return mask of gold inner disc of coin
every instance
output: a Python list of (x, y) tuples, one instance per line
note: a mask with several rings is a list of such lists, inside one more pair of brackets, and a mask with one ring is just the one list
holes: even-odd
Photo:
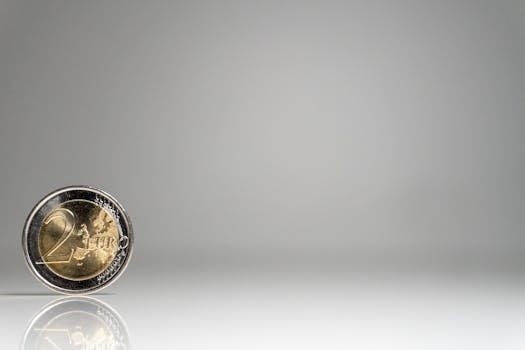
[(118, 228), (112, 215), (102, 207), (92, 202), (84, 200), (75, 200), (63, 203), (48, 214), (43, 221), (39, 234), (39, 250), (42, 260), (36, 263), (44, 264), (52, 271), (60, 277), (71, 280), (80, 281), (92, 278), (100, 274), (111, 264), (117, 253), (119, 233)]

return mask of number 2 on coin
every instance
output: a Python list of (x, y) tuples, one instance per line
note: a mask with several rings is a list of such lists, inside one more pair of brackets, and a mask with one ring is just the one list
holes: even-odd
[(72, 248), (68, 260), (55, 260), (49, 259), (69, 238), (74, 231), (76, 224), (76, 218), (75, 214), (71, 211), (67, 209), (63, 208), (59, 208), (50, 214), (44, 221), (44, 225), (47, 225), (53, 222), (62, 223), (63, 229), (60, 237), (53, 247), (46, 252), (42, 257), (42, 261), (38, 261), (37, 264), (48, 264), (67, 263), (71, 261), (72, 256), (74, 252)]

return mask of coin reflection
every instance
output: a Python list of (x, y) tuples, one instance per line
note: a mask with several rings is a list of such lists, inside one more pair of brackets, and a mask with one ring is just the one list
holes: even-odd
[(74, 349), (106, 350), (129, 349), (129, 342), (126, 327), (120, 316), (109, 306), (94, 298), (80, 297), (70, 297), (57, 300), (45, 306), (32, 320), (25, 333), (21, 349), (52, 349), (57, 350)]

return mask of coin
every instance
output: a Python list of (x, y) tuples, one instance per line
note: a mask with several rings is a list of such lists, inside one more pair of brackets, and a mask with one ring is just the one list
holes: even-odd
[(121, 205), (110, 195), (100, 190), (84, 186), (74, 186), (60, 189), (51, 193), (42, 199), (29, 214), (24, 227), (22, 242), (27, 265), (39, 281), (48, 287), (56, 291), (68, 294), (89, 293), (109, 285), (122, 273), (130, 259), (133, 243), (133, 233), (130, 219)]

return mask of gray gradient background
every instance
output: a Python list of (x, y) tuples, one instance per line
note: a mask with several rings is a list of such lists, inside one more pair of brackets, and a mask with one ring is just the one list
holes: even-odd
[(365, 275), (380, 271), (399, 276), (405, 272), (476, 275), (521, 276), (525, 257), (525, 2), (517, 0), (489, 1), (144, 1), (0, 1), (0, 275), (0, 290), (42, 290), (25, 268), (20, 245), (22, 225), (31, 207), (45, 194), (64, 185), (87, 184), (113, 193), (130, 212), (136, 232), (135, 253), (125, 277), (107, 291), (123, 291), (145, 285), (162, 290), (187, 272), (208, 270), (221, 280), (232, 271), (243, 271), (256, 279), (266, 271), (297, 273), (354, 272)]
[(87, 184), (113, 192), (130, 211), (137, 233), (135, 267), (154, 270), (156, 263), (209, 264), (221, 263), (330, 262), (352, 265), (355, 261), (447, 264), (473, 261), (479, 264), (521, 264), (525, 262), (525, 5), (522, 1), (384, 2), (263, 2), (3, 1), (0, 10), (0, 186), (2, 226), (0, 264), (3, 274), (21, 273), (25, 268), (20, 253), (20, 231), (26, 215), (41, 195), (68, 184)]

